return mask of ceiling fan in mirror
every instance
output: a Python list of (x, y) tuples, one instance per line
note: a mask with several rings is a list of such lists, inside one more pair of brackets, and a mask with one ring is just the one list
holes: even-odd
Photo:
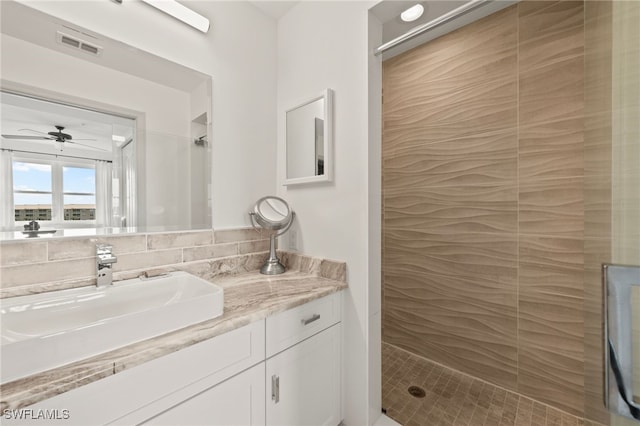
[(96, 141), (96, 139), (73, 139), (72, 135), (68, 133), (63, 133), (65, 126), (55, 125), (56, 131), (51, 131), (46, 133), (30, 129), (20, 129), (17, 131), (26, 131), (40, 134), (39, 136), (19, 135), (2, 134), (2, 137), (8, 139), (33, 140), (50, 140), (57, 143), (56, 146), (62, 151), (64, 144), (68, 144), (77, 145), (88, 148), (103, 151), (107, 151), (105, 149), (75, 141)]

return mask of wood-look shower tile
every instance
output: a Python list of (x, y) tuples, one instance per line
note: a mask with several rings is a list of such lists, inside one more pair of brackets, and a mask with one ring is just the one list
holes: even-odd
[(518, 391), (538, 400), (578, 415), (583, 412), (584, 380), (584, 322), (583, 299), (539, 292), (521, 287), (519, 309), (518, 370)]
[(519, 118), (521, 127), (533, 124), (570, 118), (582, 117), (584, 107), (583, 76), (584, 62), (583, 57), (576, 57), (530, 71), (521, 71), (519, 83)]
[(438, 233), (483, 232), (499, 232), (514, 233), (517, 228), (517, 191), (515, 187), (485, 186), (468, 186), (439, 187), (408, 189), (395, 188), (386, 190), (384, 195), (386, 215), (383, 223), (385, 227), (400, 229), (416, 229)]
[(581, 360), (568, 357), (549, 350), (536, 347), (526, 347), (521, 345), (519, 348), (518, 391), (535, 399), (554, 406), (573, 414), (580, 415), (584, 409), (584, 398), (583, 364)]
[(521, 44), (537, 39), (546, 38), (552, 34), (556, 34), (560, 39), (564, 30), (575, 28), (582, 28), (584, 19), (584, 5), (583, 1), (572, 1), (564, 0), (555, 2), (543, 1), (528, 1), (521, 3), (519, 10), (519, 41)]
[(520, 43), (518, 61), (520, 72), (529, 71), (546, 66), (558, 63), (568, 59), (574, 58), (583, 57), (584, 53), (584, 31), (582, 25), (570, 28), (565, 28), (554, 33), (544, 35), (528, 41)]
[(515, 325), (516, 309), (516, 289), (513, 285), (497, 283), (488, 279), (461, 279), (426, 273), (422, 274), (406, 273), (399, 268), (385, 277), (390, 292), (387, 296), (389, 308), (402, 309), (420, 312), (431, 317), (437, 317), (450, 328), (456, 328), (456, 334), (470, 334), (473, 339), (490, 340), (493, 335), (506, 343), (515, 339), (516, 331)]
[(584, 172), (583, 150), (584, 143), (583, 122), (582, 117), (560, 121), (540, 123), (536, 125), (519, 128), (519, 166), (518, 166), (520, 181), (527, 181), (533, 179), (582, 176)]
[(445, 139), (454, 139), (461, 136), (485, 133), (492, 131), (515, 128), (517, 124), (517, 84), (515, 79), (498, 78), (488, 82), (475, 82), (464, 87), (448, 86), (427, 90), (430, 86), (425, 84), (412, 90), (411, 94), (393, 99), (386, 95), (383, 106), (383, 139), (393, 146), (396, 140), (421, 140), (427, 142)]
[(525, 236), (521, 236), (519, 243), (519, 281), (520, 291), (556, 294), (580, 298), (584, 297), (584, 248), (583, 239)]
[(584, 185), (584, 236), (587, 238), (603, 238), (607, 239), (611, 238), (612, 208), (611, 202), (612, 184), (610, 175), (593, 175), (589, 174), (585, 176)]
[(525, 349), (533, 348), (550, 351), (575, 360), (579, 360), (582, 367), (584, 349), (583, 345), (584, 333), (584, 303), (582, 298), (547, 293), (521, 286), (519, 290), (519, 336), (518, 344), (520, 348)]
[[(511, 78), (515, 72), (517, 43), (517, 11), (512, 7), (495, 14), (489, 19), (483, 19), (466, 26), (463, 31), (454, 31), (420, 46), (404, 54), (383, 62), (383, 81), (385, 93), (394, 96), (395, 89), (406, 91), (405, 83), (412, 85), (416, 82), (427, 82), (432, 85), (444, 81), (454, 81), (460, 85), (502, 77)], [(470, 32), (476, 33), (473, 37), (468, 36)]]
[(611, 112), (607, 113), (594, 113), (584, 118), (584, 152), (585, 176), (606, 176), (611, 174), (612, 148), (612, 131)]
[(409, 270), (434, 273), (441, 275), (465, 278), (485, 277), (501, 282), (513, 283), (516, 277), (517, 261), (517, 243), (515, 235), (482, 233), (438, 234), (417, 230), (391, 229), (387, 227), (385, 231), (386, 236), (385, 265), (385, 273), (389, 274), (391, 266), (398, 267), (403, 267)]
[[(515, 288), (499, 288), (489, 280), (475, 284), (470, 281), (461, 282), (451, 278), (429, 275), (410, 278), (398, 275), (392, 278), (385, 277), (388, 287), (386, 294), (387, 320), (383, 328), (384, 340), (434, 360), (446, 363), (467, 372), (481, 371), (504, 386), (513, 386), (515, 367), (515, 337), (516, 329)], [(453, 292), (446, 290), (456, 286)]]
[[(425, 140), (417, 134), (411, 135), (390, 135), (385, 139), (383, 167), (384, 181), (384, 190), (411, 187), (429, 187), (435, 185), (509, 185), (514, 183), (517, 173), (517, 138), (515, 128), (486, 133), (461, 136), (448, 140)], [(431, 137), (426, 133), (425, 138)]]
[(521, 234), (549, 235), (582, 238), (584, 230), (584, 210), (583, 177), (549, 180), (539, 180), (521, 183), (519, 195), (519, 229)]

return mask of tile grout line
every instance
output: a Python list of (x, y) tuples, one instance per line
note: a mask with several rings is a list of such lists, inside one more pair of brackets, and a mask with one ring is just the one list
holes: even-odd
[(520, 205), (520, 154), (520, 15), (521, 3), (518, 2), (516, 12), (516, 73), (517, 77), (516, 94), (516, 171), (516, 216), (517, 220), (516, 225), (516, 343), (515, 341), (516, 357), (515, 361), (516, 369), (516, 379), (515, 388), (519, 391), (519, 374), (520, 368), (519, 364), (520, 354), (520, 275)]

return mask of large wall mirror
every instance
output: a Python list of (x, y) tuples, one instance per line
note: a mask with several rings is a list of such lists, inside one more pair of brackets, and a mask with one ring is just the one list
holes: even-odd
[(305, 184), (316, 182), (330, 181), (332, 177), (333, 166), (332, 161), (332, 111), (333, 93), (331, 89), (326, 89), (321, 94), (291, 108), (286, 111), (286, 141), (285, 146), (286, 168), (286, 178), (283, 185)]
[(55, 236), (84, 235), (211, 228), (211, 77), (180, 65), (15, 2), (2, 1), (1, 6), (1, 105), (0, 174), (2, 181), (0, 196), (0, 239), (21, 238), (23, 225), (31, 220), (38, 220), (42, 229), (56, 229)]

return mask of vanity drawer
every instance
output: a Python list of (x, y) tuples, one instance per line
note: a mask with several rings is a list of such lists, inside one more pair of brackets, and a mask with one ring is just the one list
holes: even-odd
[(70, 418), (55, 424), (71, 425), (118, 424), (135, 424), (152, 416), (264, 360), (264, 322), (261, 320), (148, 362), (108, 377), (40, 402), (27, 408), (36, 409), (69, 409)]
[(266, 357), (268, 358), (325, 329), (341, 321), (342, 303), (342, 292), (337, 292), (281, 313), (266, 318)]

